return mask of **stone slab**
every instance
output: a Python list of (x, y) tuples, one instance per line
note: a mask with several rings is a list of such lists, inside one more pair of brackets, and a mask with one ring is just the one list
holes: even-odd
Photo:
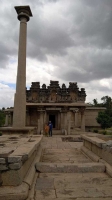
[[(35, 189), (36, 193), (38, 189), (39, 199), (58, 199), (62, 200), (67, 199), (67, 200), (72, 199), (76, 199), (80, 198), (84, 200), (87, 198), (91, 199), (103, 199), (108, 198), (112, 197), (112, 189), (111, 191), (112, 183), (112, 179), (108, 177), (109, 176), (104, 173), (86, 173), (88, 174), (82, 173), (70, 173), (72, 174), (64, 173), (42, 173), (44, 174), (40, 174), (39, 178), (36, 180), (40, 179), (47, 180), (45, 183), (45, 188), (43, 187), (37, 189), (36, 187)], [(52, 197), (52, 192), (47, 198), (46, 193), (47, 185), (46, 185), (48, 180), (52, 180), (54, 179), (54, 183), (51, 183), (54, 185), (56, 197)], [(45, 190), (45, 194), (44, 192), (44, 188)]]
[(35, 189), (36, 190), (50, 189), (54, 189), (54, 179), (52, 178), (37, 178)]
[(84, 146), (81, 147), (82, 152), (83, 152), (92, 160), (96, 162), (99, 162), (100, 157), (95, 154)]
[(9, 164), (9, 168), (15, 170), (20, 169), (22, 165), (22, 162), (18, 162), (20, 163), (15, 163)]
[(72, 164), (62, 163), (64, 164), (58, 163), (49, 164), (51, 163), (46, 163), (38, 162), (40, 163), (36, 163), (36, 169), (37, 171), (42, 173), (44, 172), (48, 173), (46, 172), (53, 173), (73, 173), (71, 172), (77, 173), (84, 172), (82, 173), (93, 172), (104, 172), (105, 170), (105, 165), (100, 163), (89, 163), (77, 164), (77, 163)]
[(83, 139), (90, 142), (91, 143), (92, 143), (101, 148), (102, 148), (102, 145), (106, 143), (104, 140), (100, 139), (97, 137), (93, 137), (85, 135), (80, 136), (83, 138), (81, 139)]
[(11, 156), (8, 156), (8, 163), (17, 163), (21, 162), (22, 158), (22, 156), (18, 156), (17, 154), (17, 156), (13, 156), (13, 154), (9, 155)]
[(47, 189), (43, 190), (36, 190), (35, 195), (35, 200), (37, 199), (41, 200), (39, 199), (44, 199), (48, 198), (50, 200), (53, 198), (55, 199), (56, 197), (55, 190), (51, 190), (53, 189), (49, 190), (51, 189)]
[(25, 183), (23, 183), (19, 186), (15, 187), (7, 186), (8, 187), (4, 186), (1, 186), (0, 189), (0, 200), (18, 200), (16, 199), (21, 200), (25, 200), (28, 196), (29, 186)]
[[(102, 197), (100, 198), (70, 198), (66, 197), (68, 198), (65, 197), (63, 198), (50, 198), (51, 199), (50, 200), (108, 200), (112, 200), (112, 198), (104, 198), (102, 199)], [(49, 200), (49, 199), (49, 198), (45, 197), (47, 198), (44, 198), (45, 200)], [(35, 199), (26, 199), (29, 200), (33, 200)], [(39, 200), (42, 200), (44, 199), (42, 198), (40, 199)], [(38, 199), (37, 197), (35, 200), (38, 200)]]

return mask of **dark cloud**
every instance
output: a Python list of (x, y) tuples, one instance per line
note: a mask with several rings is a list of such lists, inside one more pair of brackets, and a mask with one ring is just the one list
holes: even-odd
[(112, 77), (111, 71), (112, 65), (112, 0), (92, 0), (94, 1), (86, 0), (73, 0), (69, 1), (65, 0), (47, 0), (21, 1), (16, 4), (14, 0), (10, 2), (6, 0), (2, 2), (1, 9), (1, 15), (0, 22), (1, 26), (0, 39), (1, 50), (0, 55), (0, 67), (6, 67), (9, 60), (11, 56), (17, 56), (19, 33), (19, 22), (17, 19), (17, 15), (14, 6), (28, 4), (30, 5), (33, 15), (33, 16), (28, 23), (27, 52), (27, 57), (34, 59), (43, 63), (46, 62), (55, 66), (57, 66), (51, 74), (55, 74), (56, 77), (62, 79), (66, 81), (75, 80), (78, 82), (83, 83), (91, 82), (93, 80), (99, 80), (103, 78), (108, 78)]

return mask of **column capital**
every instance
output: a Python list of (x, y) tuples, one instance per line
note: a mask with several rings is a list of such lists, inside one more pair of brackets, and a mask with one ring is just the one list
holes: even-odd
[(78, 113), (79, 111), (79, 109), (77, 108), (73, 110), (74, 113)]
[(20, 22), (22, 18), (25, 18), (28, 22), (31, 16), (32, 17), (33, 16), (31, 10), (29, 6), (15, 6), (15, 9), (18, 15), (18, 19)]

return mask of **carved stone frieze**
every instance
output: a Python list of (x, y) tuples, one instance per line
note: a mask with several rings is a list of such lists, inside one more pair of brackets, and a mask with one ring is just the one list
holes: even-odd
[(58, 81), (52, 81), (51, 79), (49, 87), (48, 85), (47, 87), (44, 83), (41, 88), (39, 82), (32, 82), (32, 84), (29, 90), (26, 90), (26, 101), (29, 102), (35, 102), (39, 103), (40, 102), (46, 103), (55, 102), (59, 103), (64, 102), (70, 103), (77, 102), (85, 102), (86, 96), (85, 89), (83, 88), (82, 87), (80, 91), (77, 85), (77, 82), (69, 82), (69, 87), (65, 87), (67, 86), (63, 83), (61, 88)]

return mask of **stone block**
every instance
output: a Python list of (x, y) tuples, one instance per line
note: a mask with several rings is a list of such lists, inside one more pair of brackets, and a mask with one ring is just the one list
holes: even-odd
[(111, 165), (112, 165), (112, 153), (109, 152), (105, 149), (106, 150), (102, 149), (102, 159), (104, 160)]
[(92, 149), (91, 149), (93, 153), (95, 153), (97, 156), (102, 157), (102, 149), (94, 144), (92, 144)]
[(5, 158), (0, 158), (0, 164), (5, 164), (6, 163)]
[(81, 173), (92, 172), (104, 172), (105, 170), (105, 166), (104, 164), (96, 163), (91, 163), (75, 164), (76, 163), (72, 164), (63, 163), (61, 164), (62, 163), (57, 164), (55, 163), (51, 164), (47, 163), (43, 163), (39, 162), (41, 163), (36, 163), (36, 170), (39, 172), (44, 173), (42, 172), (47, 173), (79, 173), (83, 172)]
[(22, 184), (23, 177), (21, 175), (21, 170), (10, 170), (8, 171), (7, 171), (3, 173), (2, 174), (2, 178), (3, 182), (2, 185), (5, 186), (10, 186), (8, 185), (13, 186), (17, 186), (21, 184)]
[(9, 164), (9, 168), (12, 169), (16, 170), (21, 168), (22, 164), (22, 162), (18, 162), (20, 163), (15, 163)]
[(90, 146), (92, 145), (91, 142), (85, 140), (84, 144), (86, 148), (88, 148), (90, 151), (92, 147)]
[(100, 158), (100, 157), (95, 154), (91, 151), (86, 148), (87, 147), (82, 146), (81, 149), (90, 159), (96, 162), (98, 162)]
[(29, 188), (28, 184), (24, 183), (23, 182), (20, 186), (14, 187), (6, 186), (8, 187), (0, 187), (0, 200), (17, 200), (15, 199), (19, 200), (23, 200), (27, 199), (28, 195)]
[(54, 179), (52, 178), (37, 178), (36, 184), (35, 187), (36, 190), (49, 189), (54, 189)]
[(0, 171), (4, 171), (8, 170), (8, 166), (5, 165), (7, 164), (0, 164)]
[(21, 184), (30, 167), (35, 157), (36, 153), (36, 151), (34, 151), (32, 155), (24, 164), (20, 169), (16, 170), (10, 170), (3, 173), (2, 172), (2, 176), (3, 184), (2, 185), (8, 186), (10, 185), (17, 186)]
[(4, 147), (6, 148), (2, 148), (0, 151), (0, 158), (8, 157), (14, 150), (14, 148), (8, 147)]
[(0, 187), (2, 184), (2, 180), (1, 171), (0, 174)]
[(102, 143), (102, 148), (105, 149), (106, 149), (107, 145), (105, 142), (103, 145)]
[(8, 163), (17, 163), (21, 162), (22, 158), (22, 156), (15, 156), (11, 154), (8, 158)]

